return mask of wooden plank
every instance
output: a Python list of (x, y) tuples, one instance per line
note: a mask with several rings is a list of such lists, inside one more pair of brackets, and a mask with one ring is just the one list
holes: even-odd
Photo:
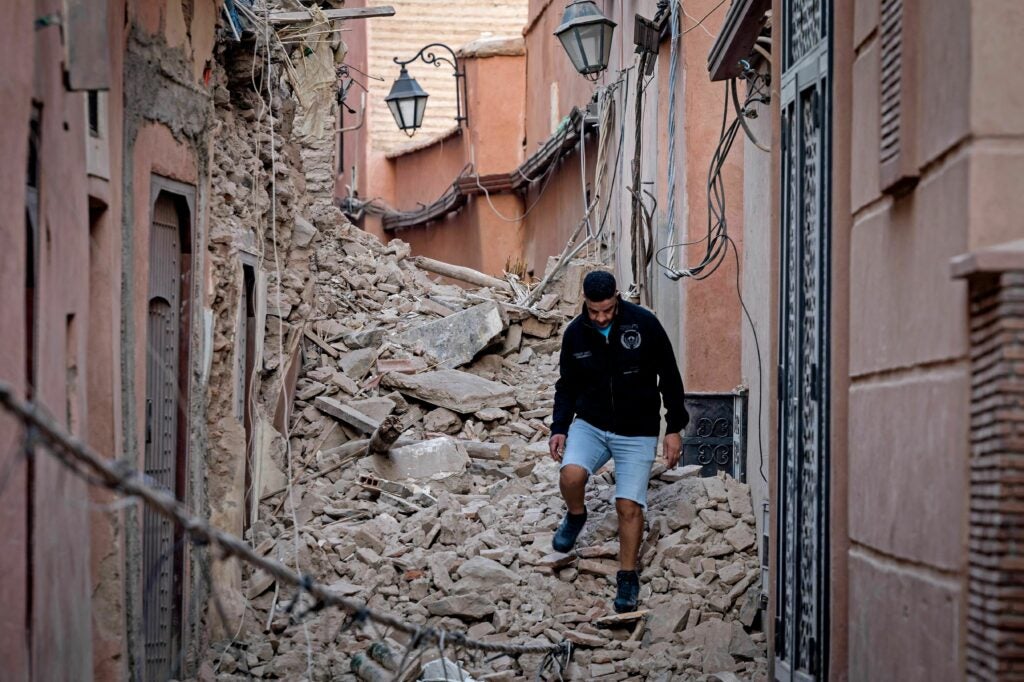
[[(325, 9), (321, 10), (328, 20), (364, 19), (369, 18), (395, 16), (395, 9), (391, 6), (336, 9)], [(313, 17), (308, 12), (300, 11), (289, 12), (285, 11), (270, 12), (270, 24), (283, 24), (312, 21)]]
[(306, 329), (304, 332), (305, 337), (317, 345), (322, 350), (333, 358), (337, 359), (339, 356), (339, 351), (333, 347), (329, 345), (314, 332), (312, 330)]
[(382, 359), (377, 359), (376, 370), (378, 374), (382, 374), (390, 372), (396, 372), (408, 374), (414, 374), (427, 370), (428, 366), (425, 360), (419, 357), (414, 357), (410, 358)]
[(286, 364), (284, 368), (284, 381), (278, 394), (273, 425), (278, 432), (285, 433), (288, 426), (288, 418), (292, 413), (292, 409), (301, 362), (299, 355), (301, 334), (296, 328), (289, 332), (289, 338), (287, 342)]
[(315, 399), (314, 406), (322, 412), (347, 424), (364, 434), (371, 434), (381, 426), (379, 422), (357, 410), (334, 399), (321, 396)]
[(488, 287), (504, 291), (511, 291), (511, 286), (507, 281), (490, 276), (473, 269), (444, 262), (421, 256), (412, 258), (414, 264), (421, 269), (482, 287)]
[(643, 618), (651, 611), (649, 610), (638, 610), (638, 611), (609, 615), (595, 620), (593, 624), (599, 628), (611, 628), (630, 625)]
[(509, 461), (511, 450), (507, 444), (499, 443), (488, 443), (464, 440), (458, 440), (465, 448), (469, 456), (474, 459), (498, 461), (505, 462)]

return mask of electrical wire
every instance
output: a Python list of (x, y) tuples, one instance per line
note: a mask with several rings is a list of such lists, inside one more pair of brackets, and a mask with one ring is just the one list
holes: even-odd
[[(692, 28), (696, 28), (700, 27), (710, 38), (714, 39), (717, 37), (710, 32), (707, 28), (703, 26), (703, 20), (698, 20), (683, 9), (682, 13), (696, 23)], [(673, 1), (677, 3), (677, 0)]]
[[(655, 260), (669, 278), (675, 280), (685, 277), (697, 280), (701, 280), (711, 276), (721, 264), (727, 254), (727, 219), (725, 211), (725, 184), (721, 174), (728, 154), (743, 123), (741, 114), (737, 116), (729, 125), (728, 118), (732, 86), (727, 81), (725, 88), (720, 136), (710, 164), (706, 189), (708, 205), (707, 228), (706, 234), (699, 239), (668, 244), (657, 251)], [(707, 242), (704, 256), (696, 265), (677, 270), (671, 263), (663, 260), (663, 253), (699, 243)], [(752, 101), (768, 102), (768, 96), (762, 92), (758, 78), (754, 77), (751, 91), (743, 105), (736, 108), (743, 112)]]
[(714, 13), (730, 0), (721, 0), (717, 5), (710, 10), (693, 26), (683, 31), (681, 35), (685, 35), (697, 28), (702, 27), (704, 22)]
[[(544, 277), (527, 295), (519, 304), (528, 307), (538, 300), (551, 281), (558, 276), (567, 264), (594, 241), (600, 239), (608, 218), (616, 180), (625, 138), (625, 116), (619, 116), (619, 142), (604, 211), (597, 232), (591, 237), (586, 237), (578, 243), (576, 241), (584, 226), (585, 218), (580, 221), (556, 259), (555, 264)], [(629, 100), (629, 72), (638, 66), (635, 64), (620, 71), (621, 78), (603, 89), (603, 96), (609, 100), (607, 107), (611, 107), (614, 102), (614, 93), (624, 81), (623, 107)], [(595, 200), (591, 206), (596, 206), (599, 202)]]
[[(265, 18), (264, 35), (266, 86), (271, 167), (270, 180), (271, 195), (270, 208), (270, 222), (275, 272), (275, 291), (278, 301), (282, 301), (281, 290), (282, 273), (276, 221), (277, 215), (277, 189), (276, 185), (277, 165), (273, 108), (271, 34), (276, 38), (278, 34), (270, 29), (270, 14), (269, 3), (265, 0), (264, 5)], [(291, 406), (287, 398), (287, 392), (284, 321), (279, 314), (278, 319), (278, 334), (279, 352), (278, 367), (281, 393), (286, 398), (283, 402), (283, 424), (286, 466), (288, 480), (286, 493), (291, 513), (293, 528), (294, 560), (297, 573), (302, 571), (299, 566), (300, 547), (299, 542), (299, 528), (293, 486), (293, 460), (290, 435)], [(313, 655), (307, 624), (302, 622), (306, 646), (307, 660), (307, 675), (312, 679)]]
[(725, 238), (732, 247), (736, 262), (736, 290), (738, 299), (752, 332), (757, 360), (758, 376), (757, 403), (757, 418), (759, 469), (760, 476), (764, 482), (768, 483), (765, 472), (765, 463), (763, 445), (762, 411), (764, 400), (764, 389), (762, 356), (757, 331), (750, 313), (743, 298), (740, 276), (740, 262), (737, 246), (730, 236)]
[[(526, 218), (539, 203), (554, 174), (558, 159), (553, 159), (544, 173), (543, 183), (538, 194), (532, 203), (519, 217), (513, 218), (506, 216), (497, 209), (492, 200), (490, 193), (480, 180), (480, 175), (475, 172), (475, 147), (471, 142), (470, 146), (471, 162), (468, 167), (474, 168), (474, 177), (476, 185), (482, 192), (491, 210), (501, 221), (514, 223), (520, 222)], [(559, 143), (559, 148), (564, 142), (568, 135), (568, 125), (564, 125)], [(585, 143), (581, 138), (580, 143)]]
[(731, 99), (734, 105), (737, 117), (744, 130), (747, 137), (759, 150), (770, 153), (770, 149), (759, 142), (747, 123), (747, 114), (746, 103), (741, 107), (738, 97), (736, 79), (731, 79), (730, 82)]
[(592, 211), (592, 207), (587, 197), (586, 172), (586, 141), (585, 136), (586, 116), (582, 115), (580, 120), (579, 139), (580, 161), (579, 159), (581, 190), (581, 198), (584, 211), (587, 237), (591, 237), (593, 230), (590, 219)]

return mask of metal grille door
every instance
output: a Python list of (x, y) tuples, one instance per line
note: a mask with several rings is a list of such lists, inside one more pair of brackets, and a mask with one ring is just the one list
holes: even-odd
[(775, 649), (775, 678), (779, 680), (820, 681), (827, 678), (828, 626), (828, 461), (830, 178), (831, 0), (784, 0), (781, 121), (782, 139), (782, 183), (779, 433)]
[[(148, 307), (145, 473), (155, 485), (174, 492), (178, 457), (179, 363), (181, 254), (179, 240), (179, 216), (173, 200), (162, 194), (155, 204), (150, 241), (150, 265)], [(166, 680), (172, 676), (172, 656), (176, 633), (174, 529), (170, 521), (146, 507), (143, 513), (143, 599), (146, 671), (146, 680)]]

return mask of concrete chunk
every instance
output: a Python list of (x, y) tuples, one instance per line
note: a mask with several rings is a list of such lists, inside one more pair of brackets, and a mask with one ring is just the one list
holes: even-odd
[(661, 473), (659, 477), (662, 480), (670, 483), (689, 478), (693, 478), (697, 477), (702, 469), (702, 465), (685, 465), (685, 466), (669, 469)]
[(510, 407), (516, 403), (515, 390), (511, 387), (464, 372), (448, 369), (412, 375), (389, 374), (384, 376), (382, 383), (398, 390), (406, 395), (440, 407), (444, 407), (461, 414), (471, 414), (488, 407)]
[(397, 335), (391, 340), (407, 348), (420, 348), (442, 368), (453, 368), (470, 362), (476, 354), (496, 341), (507, 327), (496, 302), (488, 301), (463, 311), (418, 326)]
[(309, 245), (318, 232), (315, 226), (307, 220), (301, 216), (296, 215), (294, 219), (294, 227), (292, 235), (292, 240), (295, 246), (301, 247), (305, 247)]
[(733, 527), (737, 521), (730, 513), (711, 509), (704, 509), (699, 514), (700, 518), (711, 528), (715, 530), (723, 530)]
[(339, 360), (339, 365), (344, 372), (346, 376), (356, 381), (361, 380), (375, 363), (378, 353), (377, 348), (362, 348), (342, 354)]
[(386, 397), (380, 397), (348, 402), (349, 406), (370, 418), (379, 422), (392, 413), (396, 407), (396, 402)]
[(546, 339), (552, 336), (556, 328), (555, 324), (543, 322), (533, 317), (530, 317), (522, 322), (522, 330), (523, 334), (537, 338)]
[(733, 479), (729, 478), (725, 483), (730, 510), (733, 515), (739, 517), (744, 515), (753, 513), (751, 501), (751, 495), (749, 486)]
[(702, 479), (705, 486), (708, 497), (712, 500), (718, 502), (723, 502), (727, 500), (727, 494), (725, 485), (722, 479), (715, 477), (709, 477)]
[(462, 619), (480, 620), (494, 613), (496, 609), (494, 602), (482, 594), (478, 593), (471, 593), (448, 596), (425, 604), (429, 614), (437, 616), (450, 616)]
[(737, 551), (741, 551), (753, 546), (756, 541), (754, 534), (746, 523), (739, 523), (724, 533), (725, 538)]
[(456, 440), (446, 437), (411, 444), (393, 450), (386, 456), (377, 456), (370, 458), (370, 465), (379, 478), (394, 481), (412, 479), (416, 480), (444, 478), (451, 475), (463, 472), (469, 465), (470, 459), (464, 447)]
[(506, 584), (516, 584), (520, 582), (520, 576), (512, 570), (506, 568), (496, 561), (481, 556), (477, 556), (467, 560), (457, 570), (458, 575), (465, 579), (470, 579), (484, 586), (494, 586)]

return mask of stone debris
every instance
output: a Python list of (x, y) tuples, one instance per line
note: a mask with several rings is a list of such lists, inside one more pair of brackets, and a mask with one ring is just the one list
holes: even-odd
[(465, 449), (459, 441), (448, 437), (444, 437), (416, 443), (392, 449), (387, 457), (376, 456), (364, 460), (361, 464), (372, 468), (376, 476), (389, 481), (438, 479), (461, 473), (469, 466), (470, 459)]
[(450, 368), (468, 363), (482, 350), (488, 347), (498, 339), (507, 325), (496, 302), (489, 301), (459, 312), (414, 327), (394, 337), (394, 342), (404, 347), (420, 350), (439, 367)]
[[(765, 636), (758, 628), (760, 575), (749, 487), (727, 478), (700, 478), (693, 467), (654, 472), (649, 498), (648, 534), (642, 548), (640, 612), (618, 615), (612, 609), (618, 549), (611, 465), (594, 477), (586, 493), (590, 519), (573, 554), (554, 553), (550, 542), (564, 509), (558, 490), (558, 465), (547, 456), (561, 329), (579, 310), (579, 281), (594, 265), (575, 262), (533, 311), (515, 306), (504, 288), (465, 289), (438, 281), (410, 260), (408, 246), (396, 240), (386, 246), (352, 226), (316, 224), (313, 302), (307, 323), (290, 317), (301, 338), (301, 362), (287, 434), (265, 434), (259, 478), (265, 493), (286, 486), (285, 470), (294, 472), (291, 493), (265, 494), (245, 538), (268, 555), (376, 609), (417, 624), (465, 632), (482, 641), (550, 644), (568, 640), (577, 646), (563, 679), (652, 680), (766, 679)], [(408, 637), (364, 626), (338, 637), (345, 615), (330, 608), (308, 615), (303, 628), (290, 623), (294, 591), (279, 589), (269, 575), (246, 572), (242, 587), (249, 610), (232, 645), (215, 644), (209, 657), (220, 665), (215, 679), (390, 679), (394, 656), (401, 660)], [(533, 678), (544, 655), (505, 656), (485, 664), (448, 649), (447, 665), (425, 663), (411, 679), (458, 679), (495, 680)], [(402, 419), (403, 436), (387, 455), (356, 456), (369, 433), (391, 414)]]
[(487, 408), (499, 408), (512, 406), (516, 404), (515, 392), (513, 388), (470, 373), (452, 369), (446, 369), (421, 373), (417, 375), (387, 374), (381, 380), (385, 386), (396, 389), (408, 396), (436, 406), (443, 407), (462, 414), (471, 414)]

